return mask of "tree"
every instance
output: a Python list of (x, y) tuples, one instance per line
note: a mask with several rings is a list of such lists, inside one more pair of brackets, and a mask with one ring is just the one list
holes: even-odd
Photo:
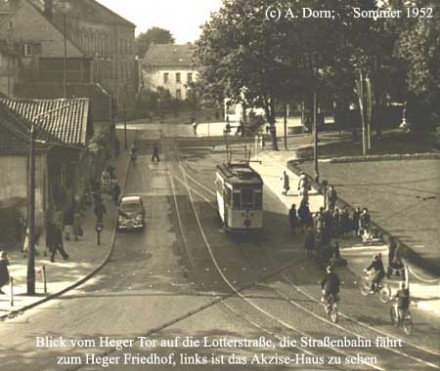
[(135, 41), (136, 45), (137, 55), (139, 58), (143, 58), (146, 52), (151, 44), (174, 44), (175, 40), (170, 31), (157, 27), (152, 27), (144, 33), (142, 33), (137, 36)]

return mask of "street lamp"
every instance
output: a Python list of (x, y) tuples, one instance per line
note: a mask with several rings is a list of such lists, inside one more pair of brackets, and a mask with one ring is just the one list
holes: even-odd
[(28, 223), (29, 234), (28, 238), (29, 242), (27, 268), (27, 291), (28, 295), (35, 295), (35, 143), (36, 133), (35, 124), (32, 124), (30, 135), (29, 165), (29, 208), (28, 215), (29, 219)]

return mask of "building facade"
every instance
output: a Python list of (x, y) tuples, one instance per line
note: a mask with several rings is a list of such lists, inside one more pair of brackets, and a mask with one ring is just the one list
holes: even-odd
[(97, 121), (108, 121), (115, 113), (115, 106), (121, 110), (124, 105), (129, 108), (134, 105), (138, 84), (137, 63), (134, 50), (134, 25), (93, 0), (8, 0), (6, 6), (0, 7), (0, 38), (14, 44), (15, 48), (20, 54), (20, 83), (17, 90), (19, 96), (26, 97), (48, 98), (82, 96), (89, 97), (92, 102), (94, 114), (108, 118)]
[(193, 47), (191, 44), (181, 45), (163, 44), (165, 45), (151, 45), (148, 50), (142, 62), (142, 76), (144, 88), (154, 90), (161, 87), (169, 91), (171, 95), (174, 99), (183, 100), (191, 99), (195, 93), (193, 85), (198, 79), (198, 72), (196, 67), (193, 62)]

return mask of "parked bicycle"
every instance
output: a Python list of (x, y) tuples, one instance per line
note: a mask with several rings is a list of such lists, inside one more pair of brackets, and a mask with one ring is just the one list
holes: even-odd
[(333, 294), (329, 294), (327, 297), (323, 296), (322, 300), (325, 312), (328, 317), (333, 323), (337, 322), (339, 317), (338, 314), (338, 299)]
[(390, 310), (390, 316), (392, 325), (396, 327), (402, 327), (404, 331), (407, 335), (411, 335), (413, 331), (413, 325), (412, 316), (409, 310), (409, 309), (404, 310), (401, 318), (399, 315), (397, 307), (393, 305)]
[[(382, 303), (386, 303), (390, 301), (391, 295), (391, 289), (388, 283), (384, 282), (380, 282), (375, 288), (374, 293), (379, 293), (379, 298)], [(366, 272), (360, 279), (360, 291), (363, 296), (371, 295), (371, 290), (373, 275), (372, 273)]]

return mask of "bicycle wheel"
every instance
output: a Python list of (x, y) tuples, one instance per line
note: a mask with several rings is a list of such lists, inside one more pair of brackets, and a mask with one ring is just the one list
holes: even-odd
[(407, 311), (404, 316), (404, 318), (402, 324), (404, 331), (407, 335), (411, 335), (413, 331), (413, 325), (411, 313), (408, 311)]
[(391, 294), (391, 290), (388, 284), (384, 284), (382, 288), (379, 291), (379, 298), (382, 303), (386, 303), (390, 300)]
[(396, 311), (394, 306), (393, 305), (390, 309), (390, 314), (391, 324), (396, 327), (398, 326), (398, 320)]
[(370, 292), (370, 281), (367, 277), (363, 276), (363, 278), (362, 276), (359, 282), (360, 290), (360, 291), (363, 296), (368, 296)]
[(333, 323), (336, 323), (338, 320), (338, 313), (337, 306), (334, 302), (334, 304), (332, 304), (330, 311), (330, 318)]

